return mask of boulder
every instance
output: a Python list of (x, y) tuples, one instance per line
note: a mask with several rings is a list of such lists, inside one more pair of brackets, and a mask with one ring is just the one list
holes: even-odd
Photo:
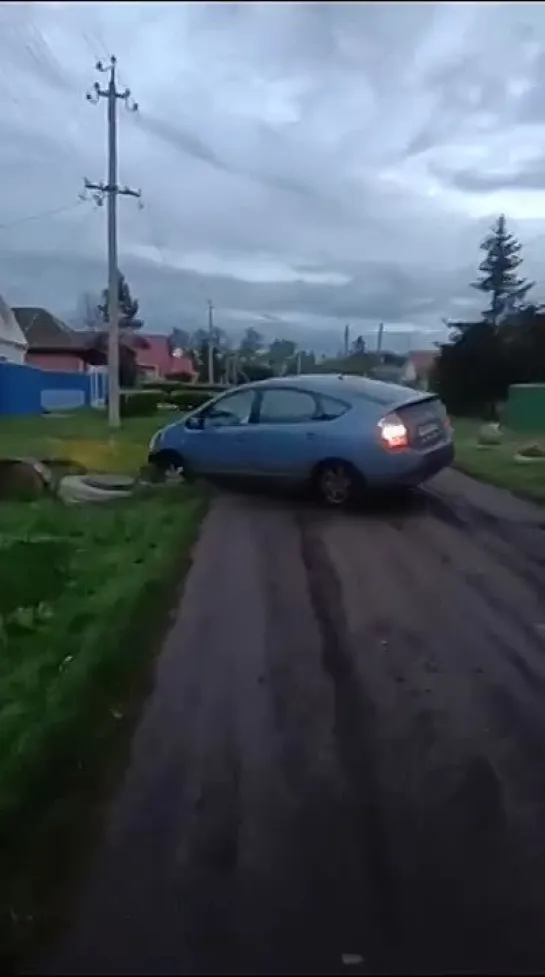
[(502, 443), (503, 439), (503, 432), (502, 432), (499, 424), (494, 422), (495, 423), (486, 423), (480, 427), (478, 437), (478, 443), (482, 446), (496, 446)]
[(32, 501), (53, 490), (53, 477), (49, 468), (37, 459), (27, 458), (2, 458), (0, 462), (0, 500), (27, 501)]

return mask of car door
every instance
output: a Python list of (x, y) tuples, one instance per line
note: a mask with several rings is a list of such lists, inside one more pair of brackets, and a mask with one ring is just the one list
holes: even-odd
[(320, 456), (320, 410), (319, 399), (309, 391), (277, 386), (261, 391), (257, 405), (255, 423), (249, 433), (248, 451), (249, 461), (255, 473), (262, 476), (297, 481), (306, 477)]
[(185, 452), (189, 464), (195, 472), (212, 475), (233, 475), (244, 474), (248, 471), (247, 436), (254, 417), (255, 390), (242, 388), (223, 396), (201, 411), (198, 416), (198, 426), (194, 427), (194, 420), (187, 432), (187, 448)]

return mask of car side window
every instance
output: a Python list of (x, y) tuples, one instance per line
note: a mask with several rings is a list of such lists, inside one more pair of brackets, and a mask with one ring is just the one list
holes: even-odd
[(332, 420), (341, 416), (349, 409), (349, 405), (344, 402), (332, 397), (324, 396), (320, 396), (320, 404), (321, 408), (320, 419), (325, 420)]
[(308, 392), (280, 388), (263, 391), (259, 413), (259, 423), (298, 423), (312, 421), (318, 414), (316, 398)]
[(254, 390), (240, 390), (235, 393), (223, 397), (216, 403), (212, 405), (203, 412), (203, 428), (239, 426), (247, 424), (251, 416), (255, 395)]

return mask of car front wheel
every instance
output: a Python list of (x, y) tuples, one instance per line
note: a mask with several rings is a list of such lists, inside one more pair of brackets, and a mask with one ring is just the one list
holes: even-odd
[(315, 482), (315, 487), (321, 500), (332, 508), (344, 508), (354, 501), (361, 486), (361, 479), (356, 471), (347, 463), (340, 461), (331, 461), (321, 465), (316, 473)]
[(181, 455), (174, 451), (160, 451), (150, 457), (149, 462), (152, 467), (159, 476), (164, 477), (177, 477), (182, 478), (186, 481), (190, 481), (190, 473), (187, 465)]

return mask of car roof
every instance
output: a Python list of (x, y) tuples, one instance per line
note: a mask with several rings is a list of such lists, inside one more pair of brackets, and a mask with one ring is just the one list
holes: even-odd
[(282, 377), (274, 377), (244, 385), (243, 387), (263, 390), (272, 388), (289, 386), (297, 389), (310, 391), (344, 399), (362, 398), (384, 404), (388, 403), (415, 400), (428, 395), (408, 387), (397, 384), (349, 374), (301, 374)]

